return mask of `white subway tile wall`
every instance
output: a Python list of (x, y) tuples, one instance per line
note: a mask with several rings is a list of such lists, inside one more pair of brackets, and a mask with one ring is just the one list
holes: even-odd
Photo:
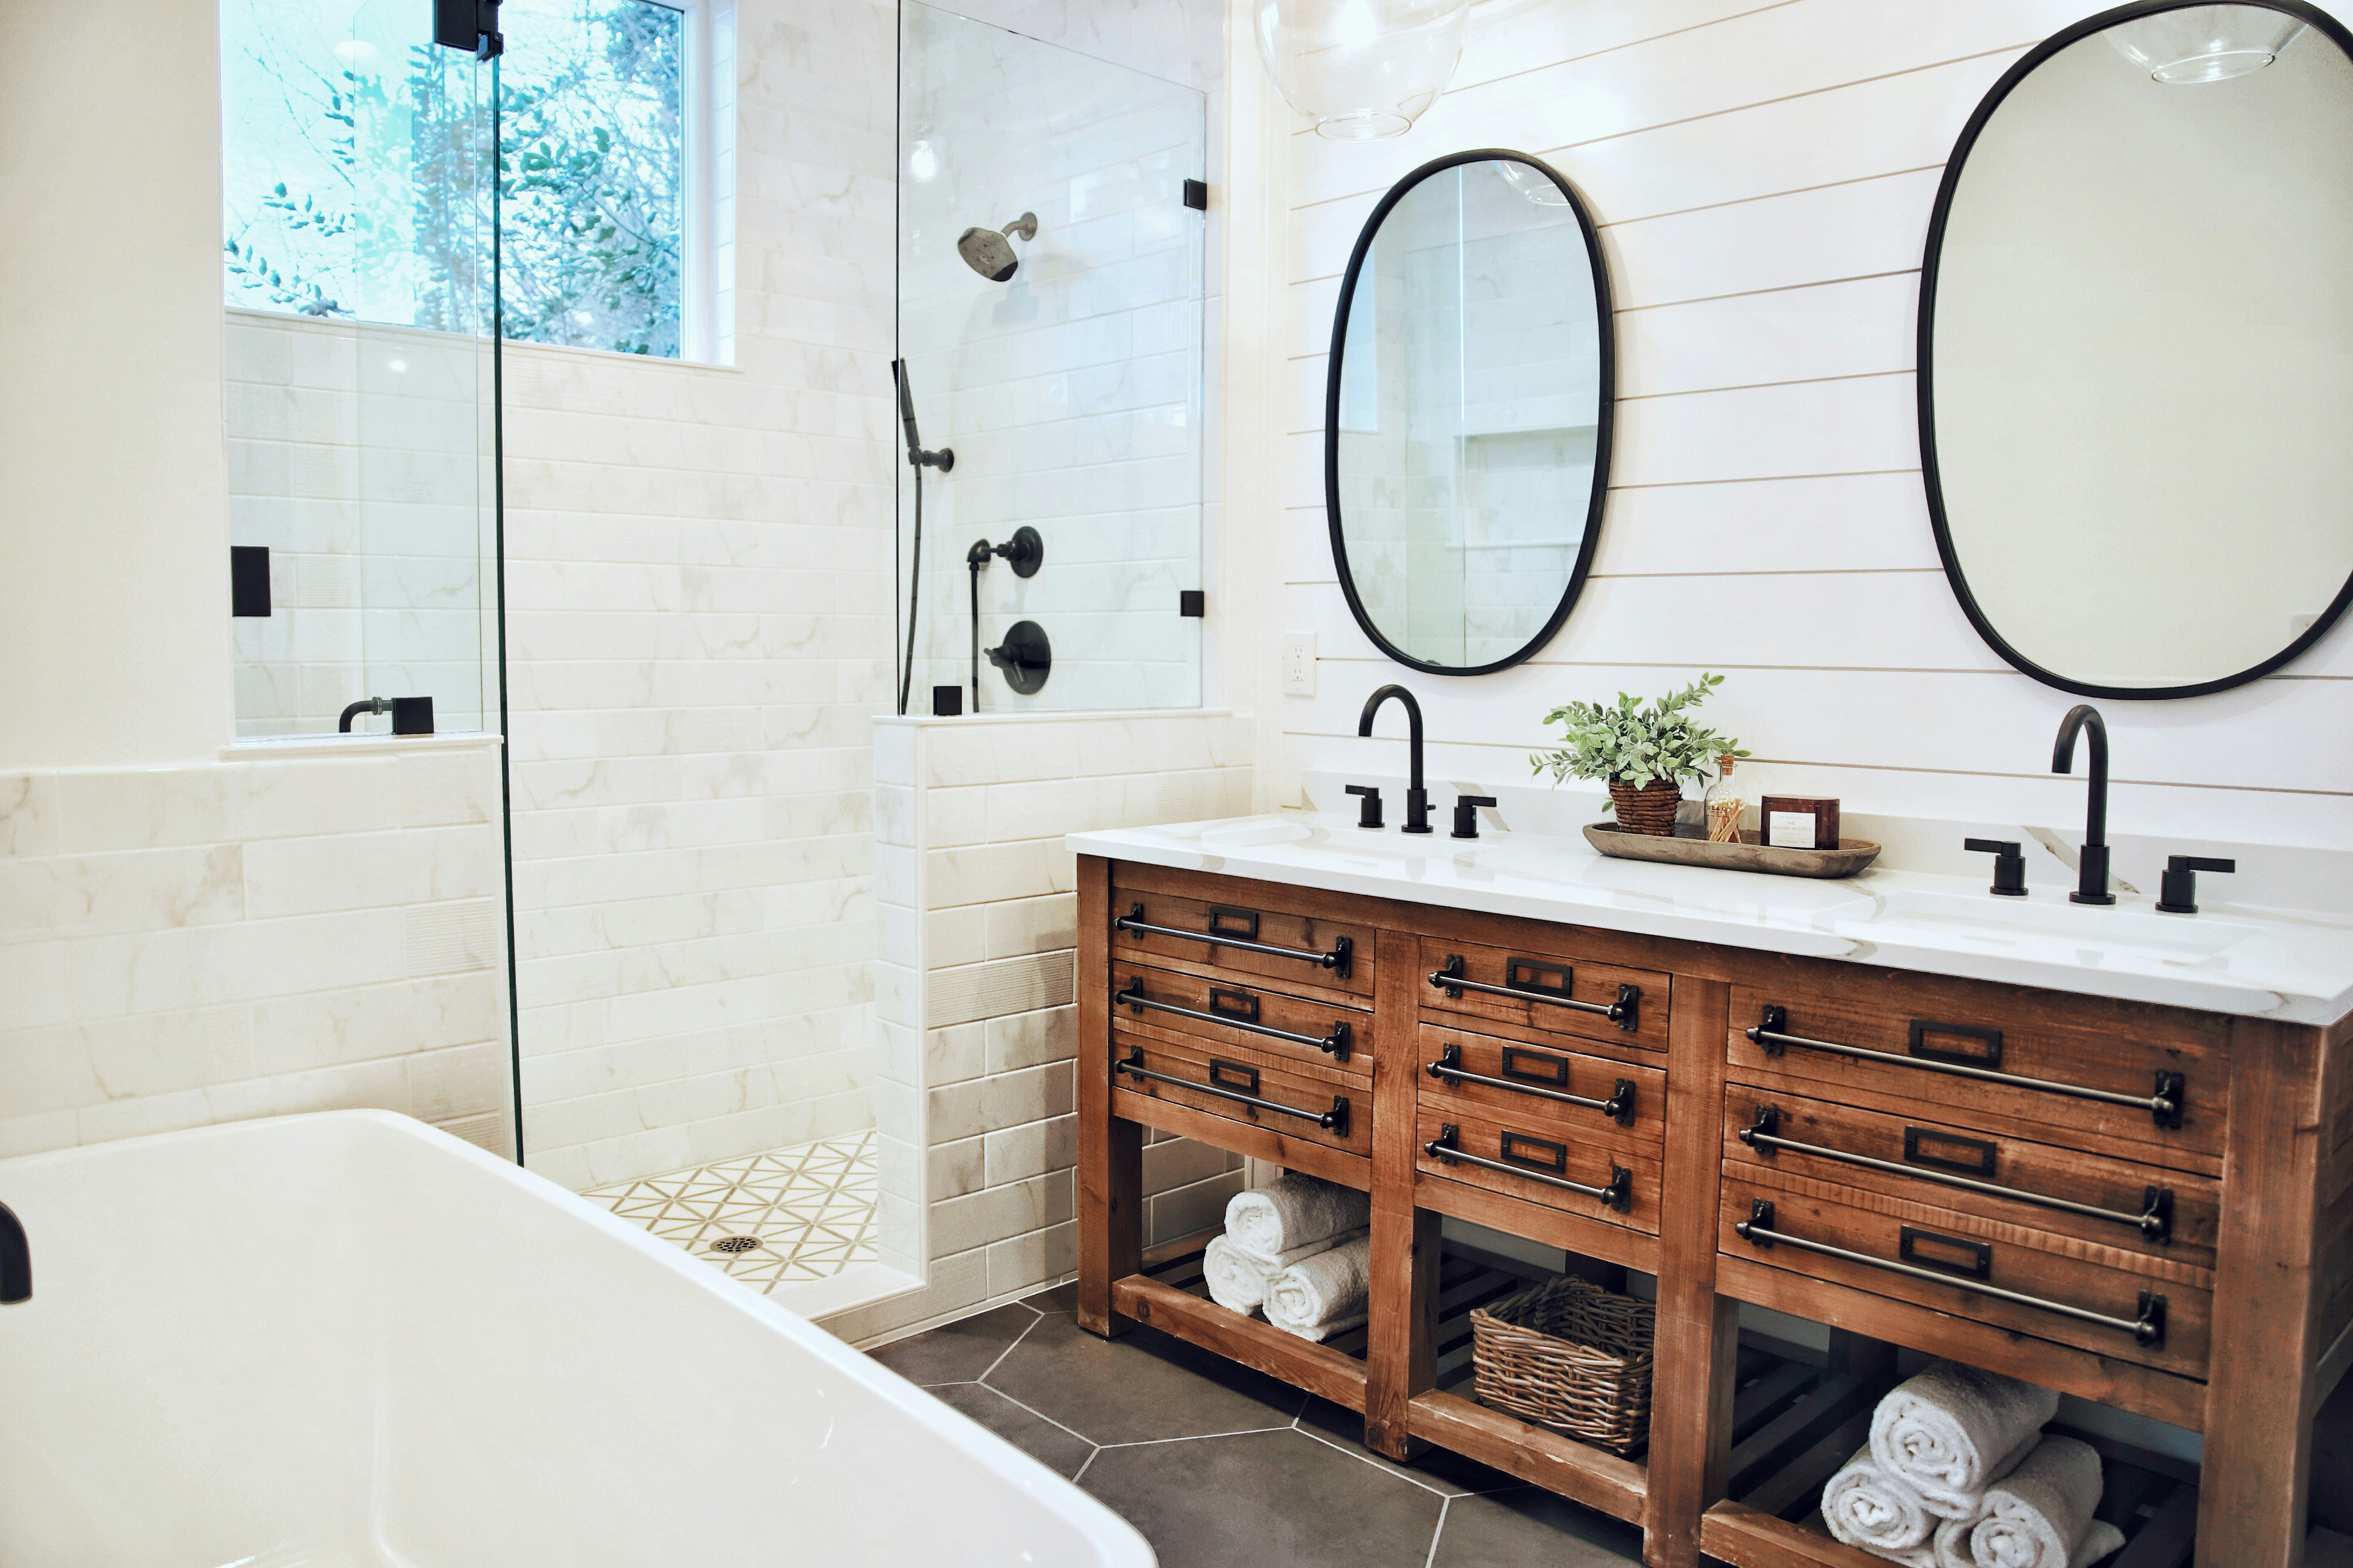
[[(953, 470), (924, 474), (923, 548), (913, 550), (912, 472), (902, 463), (902, 611), (910, 567), (921, 563), (911, 712), (929, 712), (931, 687), (971, 683), (972, 590), (967, 548), (1033, 525), (1044, 539), (1045, 567), (1025, 580), (999, 562), (978, 575), (980, 647), (997, 647), (1016, 621), (1035, 619), (1053, 642), (1053, 673), (1041, 692), (1018, 695), (983, 661), (977, 709), (994, 712), (1189, 707), (1200, 702), (1200, 621), (1179, 615), (1179, 592), (1202, 586), (1204, 216), (1182, 205), (1182, 182), (1207, 174), (1206, 99), (1202, 90), (915, 3), (906, 6), (899, 331), (924, 446), (955, 452)], [(959, 257), (955, 242), (968, 227), (1000, 228), (1029, 212), (1038, 219), (1035, 238), (1011, 241), (1019, 270), (1006, 283), (981, 278)]]
[[(828, 1328), (858, 1342), (1059, 1281), (1075, 1268), (1075, 860), (1062, 842), (1068, 832), (1245, 813), (1250, 808), (1251, 725), (1219, 711), (1175, 715), (1078, 715), (976, 721), (881, 720), (875, 725), (878, 905), (883, 941), (876, 967), (876, 1009), (881, 1059), (875, 1090), (881, 1190), (877, 1247), (881, 1261), (929, 1279), (926, 1289), (828, 1320)], [(1175, 1139), (1155, 1141), (1146, 1152), (1147, 1232), (1156, 1241), (1213, 1225), (1241, 1180), (1240, 1158)]]
[(507, 537), (516, 908), (527, 1163), (540, 1174), (584, 1189), (808, 1142), (871, 1127), (870, 963), (874, 944), (869, 716), (890, 706), (893, 11), (864, 0), (744, 0), (737, 14), (733, 369), (510, 346), (506, 364)]
[[(271, 615), (232, 619), (234, 690), (239, 736), (333, 731), (343, 707), (363, 698), (431, 695), (441, 731), (496, 730), (495, 601), (490, 590), (492, 536), (491, 390), (488, 343), (470, 336), (233, 309), (226, 312), (224, 408), (232, 543), (269, 549)], [(387, 730), (388, 718), (357, 719), (360, 731)]]
[[(1289, 174), (1290, 407), (1281, 626), (1319, 633), (1317, 696), (1283, 700), (1283, 773), (1395, 771), (1395, 742), (1356, 740), (1353, 717), (1373, 686), (1399, 679), (1428, 706), (1431, 772), (1465, 784), (1525, 783), (1545, 711), (1566, 700), (1666, 690), (1709, 668), (1730, 676), (1706, 716), (1757, 752), (1752, 786), (1842, 797), (1850, 810), (2081, 827), (2082, 784), (2048, 774), (2048, 740), (2073, 697), (2015, 673), (1975, 636), (1943, 577), (1926, 512), (1915, 424), (1914, 333), (1918, 268), (1942, 163), (1981, 95), (2037, 40), (2096, 8), (2080, 0), (1588, 0), (1573, 6), (1477, 5), (1454, 82), (1409, 136), (1357, 146), (1293, 134)], [(1592, 580), (1565, 629), (1529, 664), (1470, 684), (1418, 676), (1379, 658), (1345, 609), (1326, 541), (1321, 466), (1326, 349), (1342, 271), (1358, 230), (1388, 184), (1440, 151), (1504, 146), (1545, 158), (1578, 186), (1597, 217), (1614, 275), (1620, 342), (1616, 472)], [(2235, 691), (2186, 701), (2105, 704), (2116, 750), (2113, 820), (2148, 833), (2212, 837), (2213, 823), (2265, 842), (2353, 848), (2353, 729), (2341, 721), (2353, 676), (2353, 629), (2342, 627), (2287, 671)]]
[(366, 756), (273, 757), (160, 768), (45, 772), (0, 777), (0, 1156), (267, 1115), (351, 1108), (402, 1110), (501, 1154), (512, 1149), (496, 742)]

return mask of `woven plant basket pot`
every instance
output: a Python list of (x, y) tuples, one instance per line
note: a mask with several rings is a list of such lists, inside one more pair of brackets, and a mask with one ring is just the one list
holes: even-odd
[(1475, 1391), (1478, 1403), (1625, 1457), (1642, 1447), (1647, 1438), (1651, 1414), (1654, 1310), (1649, 1303), (1612, 1293), (1577, 1277), (1565, 1277), (1472, 1312)]
[(1663, 779), (1641, 787), (1612, 779), (1608, 785), (1614, 805), (1617, 823), (1621, 830), (1651, 836), (1667, 837), (1672, 834), (1681, 796), (1680, 784)]

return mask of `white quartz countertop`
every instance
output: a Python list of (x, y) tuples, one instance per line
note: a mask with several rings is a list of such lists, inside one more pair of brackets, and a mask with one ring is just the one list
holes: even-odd
[(1503, 915), (2301, 1023), (2329, 1024), (2353, 1010), (2353, 918), (2246, 907), (2202, 895), (2197, 916), (2158, 914), (2150, 898), (2122, 894), (2114, 908), (2072, 905), (2063, 892), (2039, 887), (2026, 900), (1991, 897), (1986, 880), (1874, 868), (1851, 879), (1822, 880), (1605, 858), (1581, 838), (1486, 829), (1476, 842), (1358, 828), (1350, 816), (1291, 812), (1246, 818), (1072, 834), (1067, 843), (1079, 854)]

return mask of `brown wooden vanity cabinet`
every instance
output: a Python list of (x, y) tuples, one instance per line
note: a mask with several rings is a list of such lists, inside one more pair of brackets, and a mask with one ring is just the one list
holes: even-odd
[[(1951, 1357), (2204, 1433), (2202, 1468), (2096, 1438), (2137, 1506), (2122, 1563), (2281, 1568), (2300, 1557), (2311, 1415), (2353, 1358), (2353, 1115), (2343, 1021), (2327, 1029), (1639, 936), (1081, 857), (1081, 1322), (1105, 1335), (1144, 1321), (1366, 1414), (1367, 1445), (1399, 1459), (1436, 1443), (1645, 1527), (1647, 1562), (1687, 1566), (1705, 1554), (1747, 1568), (1878, 1563), (1831, 1541), (1809, 1516), (1822, 1482), (1866, 1436), (1871, 1408), (1894, 1380), (1894, 1345)], [(1152, 1126), (1370, 1192), (1373, 1291), (1366, 1327), (1316, 1345), (1214, 1306), (1198, 1285), (1201, 1237), (1142, 1247), (1141, 1127)], [(1451, 1215), (1658, 1277), (1651, 1440), (1631, 1458), (1581, 1445), (1467, 1398), (1467, 1312), (1526, 1283), (1510, 1261), (1440, 1244), (1440, 1215)], [(1831, 1325), (1831, 1352), (1817, 1357), (1737, 1332), (1741, 1300)]]

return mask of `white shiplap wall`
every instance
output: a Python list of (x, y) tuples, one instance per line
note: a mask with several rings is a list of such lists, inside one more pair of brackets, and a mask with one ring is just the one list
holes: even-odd
[[(1452, 86), (1411, 133), (1366, 146), (1324, 142), (1291, 122), (1281, 543), (1266, 563), (1284, 584), (1270, 613), (1281, 627), (1318, 633), (1318, 695), (1282, 700), (1280, 769), (1398, 772), (1397, 742), (1356, 739), (1356, 708), (1377, 684), (1402, 679), (1427, 706), (1435, 779), (1524, 783), (1544, 711), (1567, 698), (1662, 690), (1708, 668), (1729, 675), (1711, 716), (1747, 742), (1771, 787), (1841, 796), (1852, 811), (2080, 826), (2083, 786), (2046, 773), (2049, 740), (2073, 698), (2014, 672), (1972, 633), (1938, 567), (1921, 489), (1912, 374), (1917, 276), (1930, 205), (1951, 142), (1985, 91), (2034, 42), (2097, 8), (2067, 0), (1482, 0)], [(1321, 483), (1322, 405), (1331, 317), (1349, 246), (1384, 188), (1428, 158), (1486, 145), (1542, 156), (1578, 185), (1602, 227), (1619, 306), (1620, 392), (1613, 487), (1593, 577), (1564, 630), (1527, 666), (1471, 681), (1417, 676), (1380, 658), (1351, 621), (1330, 565)], [(2353, 848), (2353, 634), (2344, 626), (2284, 675), (2213, 698), (2102, 706), (2114, 735), (2113, 819), (2126, 831)]]

